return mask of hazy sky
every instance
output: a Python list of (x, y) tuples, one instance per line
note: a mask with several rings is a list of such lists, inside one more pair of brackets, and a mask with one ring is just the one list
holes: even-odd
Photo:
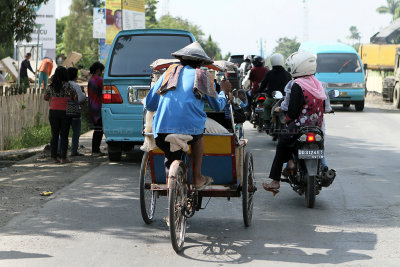
[[(272, 50), (276, 45), (276, 40), (281, 37), (296, 37), (300, 41), (304, 40), (305, 18), (303, 0), (170, 0), (167, 9), (164, 0), (159, 0), (157, 17), (167, 12), (173, 16), (179, 16), (195, 24), (199, 25), (206, 35), (211, 34), (214, 41), (218, 43), (224, 55), (229, 52), (236, 53), (254, 53), (259, 51), (257, 41), (261, 38), (265, 41), (266, 55), (270, 54)], [(376, 13), (376, 8), (386, 4), (386, 0), (306, 0), (308, 17), (308, 41), (335, 41), (339, 39), (346, 42), (352, 42), (346, 39), (349, 34), (349, 27), (355, 25), (361, 33), (363, 43), (369, 42), (369, 38), (383, 27), (387, 26), (391, 21), (391, 15), (384, 15)], [(56, 18), (68, 15), (71, 0), (56, 0)]]

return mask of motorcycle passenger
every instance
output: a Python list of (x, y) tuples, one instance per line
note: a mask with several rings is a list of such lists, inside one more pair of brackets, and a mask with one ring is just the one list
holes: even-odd
[(166, 71), (154, 85), (148, 94), (145, 100), (145, 108), (150, 111), (156, 111), (153, 120), (152, 128), (156, 144), (160, 149), (164, 151), (166, 158), (165, 164), (167, 173), (173, 161), (182, 159), (184, 152), (180, 150), (174, 152), (170, 151), (172, 144), (166, 141), (171, 138), (170, 134), (177, 134), (188, 142), (192, 147), (192, 152), (191, 156), (193, 164), (194, 187), (198, 190), (202, 190), (213, 182), (212, 178), (201, 175), (201, 169), (203, 153), (203, 133), (205, 128), (206, 114), (204, 111), (204, 103), (206, 100), (215, 111), (221, 111), (226, 105), (226, 98), (224, 89), (221, 85), (221, 91), (218, 95), (215, 90), (211, 85), (209, 74), (206, 70), (199, 69), (203, 65), (210, 64), (213, 62), (206, 54), (198, 42), (194, 42), (171, 55), (179, 59), (181, 64), (175, 64), (169, 67)]
[(286, 62), (289, 71), (294, 79), (290, 94), (290, 99), (286, 98), (288, 105), (288, 111), (285, 119), (286, 125), (286, 131), (279, 136), (279, 140), (277, 145), (276, 152), (269, 177), (274, 180), (270, 183), (263, 183), (264, 190), (279, 189), (283, 163), (288, 162), (287, 171), (295, 170), (295, 167), (291, 157), (294, 152), (294, 146), (297, 136), (298, 130), (303, 126), (315, 126), (322, 127), (324, 108), (324, 101), (327, 99), (325, 91), (320, 81), (317, 80), (314, 75), (316, 71), (316, 56), (306, 51), (298, 51), (289, 56)]
[(270, 61), (272, 66), (272, 70), (269, 70), (266, 74), (262, 82), (261, 82), (259, 90), (260, 92), (265, 91), (267, 95), (267, 98), (263, 104), (264, 110), (264, 117), (265, 129), (269, 129), (271, 124), (271, 110), (275, 102), (272, 95), (273, 91), (280, 91), (284, 96), (285, 94), (284, 89), (286, 84), (292, 79), (290, 73), (285, 70), (283, 66), (284, 64), (284, 60), (283, 56), (279, 53), (275, 53), (270, 57)]
[(254, 96), (258, 93), (259, 87), (259, 86), (268, 70), (268, 68), (264, 67), (264, 59), (260, 56), (254, 56), (252, 64), (253, 62), (254, 67), (250, 70), (249, 78), (250, 82), (250, 89), (248, 93), (248, 99), (249, 101), (248, 110), (250, 113), (253, 100)]
[(240, 75), (242, 78), (246, 76), (247, 72), (251, 70), (252, 66), (251, 61), (252, 61), (252, 57), (251, 55), (248, 55), (244, 56), (244, 62), (242, 62), (239, 68), (240, 74)]

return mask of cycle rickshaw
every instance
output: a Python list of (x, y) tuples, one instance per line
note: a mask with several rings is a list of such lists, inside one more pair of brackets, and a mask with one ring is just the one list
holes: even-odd
[[(169, 213), (167, 219), (169, 226), (172, 246), (177, 253), (182, 251), (184, 243), (187, 219), (193, 216), (201, 207), (203, 198), (208, 197), (242, 197), (243, 220), (246, 227), (251, 225), (253, 209), (253, 198), (256, 188), (254, 179), (253, 158), (251, 153), (245, 151), (247, 140), (243, 139), (239, 140), (236, 134), (233, 119), (228, 123), (224, 122), (224, 126), (230, 125), (228, 134), (204, 134), (204, 150), (202, 168), (202, 174), (212, 177), (214, 180), (213, 184), (200, 191), (195, 190), (193, 185), (190, 158), (190, 149), (185, 158), (180, 161), (175, 160), (172, 164), (169, 171), (169, 179), (166, 177), (163, 152), (158, 148), (144, 153), (141, 165), (140, 178), (140, 197), (141, 213), (145, 223), (150, 224), (153, 220), (156, 205), (156, 201), (159, 196), (168, 196)], [(225, 120), (224, 112), (214, 112), (206, 110), (207, 116), (217, 121)], [(207, 67), (217, 70), (224, 70), (220, 67), (215, 65)], [(231, 118), (233, 118), (232, 108), (230, 108)], [(167, 67), (159, 62), (158, 66)]]

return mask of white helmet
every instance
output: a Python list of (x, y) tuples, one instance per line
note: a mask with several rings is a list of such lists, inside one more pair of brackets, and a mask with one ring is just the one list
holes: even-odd
[(283, 68), (284, 64), (284, 59), (283, 55), (279, 53), (277, 53), (273, 54), (270, 58), (270, 60), (272, 67), (275, 66), (282, 66)]
[(309, 52), (301, 50), (292, 54), (287, 58), (286, 63), (289, 72), (291, 73), (292, 77), (299, 77), (303, 76), (312, 75), (316, 73), (316, 69), (317, 65), (316, 61), (317, 57), (313, 54)]

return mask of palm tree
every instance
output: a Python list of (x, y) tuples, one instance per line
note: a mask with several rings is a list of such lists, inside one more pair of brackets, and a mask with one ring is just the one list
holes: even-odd
[(392, 18), (393, 20), (395, 19), (396, 9), (400, 8), (400, 1), (398, 0), (387, 0), (387, 4), (386, 6), (382, 6), (378, 7), (376, 11), (381, 14), (390, 14), (394, 17)]

